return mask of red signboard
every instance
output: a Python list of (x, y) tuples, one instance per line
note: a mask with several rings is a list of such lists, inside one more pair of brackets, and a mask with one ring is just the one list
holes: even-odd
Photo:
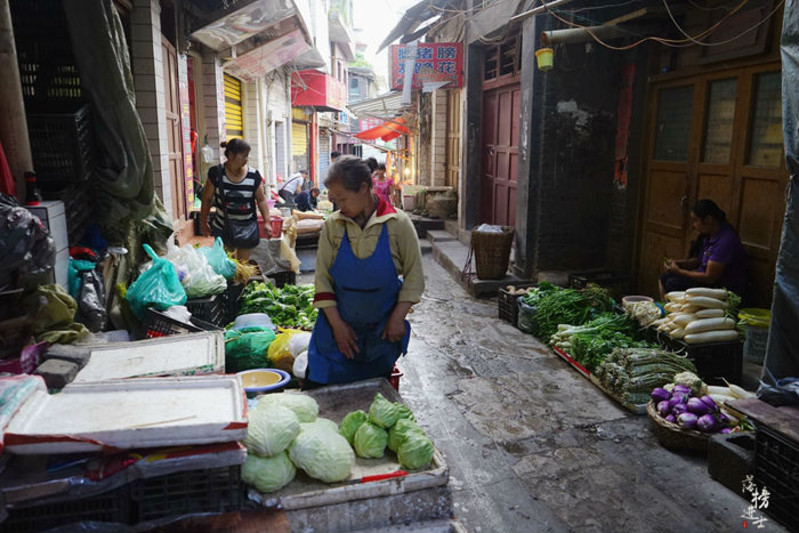
[(314, 70), (304, 70), (292, 73), (291, 96), (292, 106), (296, 107), (305, 106), (311, 106), (317, 108), (326, 108), (330, 110), (342, 111), (347, 102), (347, 90), (345, 84), (322, 72)]
[[(413, 77), (412, 89), (421, 89), (424, 82), (437, 82), (450, 81), (444, 88), (455, 88), (463, 86), (463, 61), (462, 42), (454, 43), (417, 43), (416, 56)], [(390, 83), (391, 89), (402, 89), (405, 76), (407, 44), (390, 46)]]

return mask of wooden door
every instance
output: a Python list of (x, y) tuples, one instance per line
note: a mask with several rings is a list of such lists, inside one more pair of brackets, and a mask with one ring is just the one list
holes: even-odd
[(446, 163), (446, 178), (445, 185), (452, 187), (457, 191), (460, 171), (461, 149), (461, 144), (460, 93), (460, 89), (448, 90), (447, 103), (447, 140)]
[(186, 220), (186, 195), (182, 149), (182, 140), (180, 118), (180, 109), (177, 74), (177, 59), (176, 50), (166, 38), (162, 35), (162, 59), (164, 83), (168, 155), (172, 202), (172, 214), (174, 219)]
[(482, 220), (493, 224), (515, 226), (515, 221), (520, 107), (521, 101), (520, 84), (513, 84), (489, 91), (484, 92), (483, 102), (482, 173), (481, 188), (483, 203)]
[(653, 88), (644, 205), (643, 231), (639, 248), (639, 285), (643, 293), (655, 295), (664, 257), (686, 258), (691, 241), (697, 237), (691, 228), (689, 215), (691, 206), (699, 199), (710, 198), (726, 212), (729, 221), (738, 232), (749, 256), (752, 304), (767, 306), (770, 302), (781, 223), (785, 207), (783, 195), (788, 176), (782, 161), (782, 129), (779, 64), (768, 64), (750, 68), (729, 70), (659, 85)]

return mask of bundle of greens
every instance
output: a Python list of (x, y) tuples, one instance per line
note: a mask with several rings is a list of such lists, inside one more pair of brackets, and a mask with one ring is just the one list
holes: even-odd
[(542, 339), (548, 339), (557, 331), (560, 324), (577, 325), (582, 325), (598, 315), (612, 310), (614, 303), (605, 290), (599, 287), (592, 287), (583, 291), (571, 289), (552, 290), (544, 292), (537, 301), (537, 312), (535, 316), (536, 325), (534, 334)]
[(241, 297), (242, 304), (240, 314), (255, 313), (266, 313), (275, 325), (283, 327), (312, 329), (317, 316), (317, 311), (312, 304), (315, 291), (313, 285), (285, 285), (281, 290), (271, 283), (255, 282), (249, 284), (244, 290)]
[(566, 324), (559, 325), (557, 333), (553, 334), (550, 339), (550, 344), (566, 351), (578, 362), (593, 373), (599, 364), (616, 348), (650, 347), (650, 344), (644, 341), (637, 341), (633, 338), (635, 323), (628, 315), (607, 313), (603, 313), (581, 326), (573, 326)]

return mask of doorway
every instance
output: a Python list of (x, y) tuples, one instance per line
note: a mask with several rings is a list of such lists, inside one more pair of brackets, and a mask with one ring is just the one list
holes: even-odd
[(186, 220), (186, 191), (185, 187), (179, 98), (177, 70), (177, 55), (174, 46), (162, 35), (162, 49), (166, 120), (167, 130), (168, 156), (171, 192), (172, 218), (178, 220)]

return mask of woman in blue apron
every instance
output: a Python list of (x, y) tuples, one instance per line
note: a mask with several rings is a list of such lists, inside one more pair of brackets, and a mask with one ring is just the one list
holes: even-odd
[(330, 168), (325, 185), (340, 209), (328, 218), (320, 236), (317, 256), (315, 305), (320, 311), (309, 346), (307, 380), (314, 384), (337, 384), (378, 377), (389, 377), (398, 357), (407, 352), (411, 326), (405, 319), (412, 305), (420, 300), (424, 287), (424, 279), (417, 236), (410, 218), (373, 194), (370, 170), (364, 161), (352, 156), (341, 156)]

